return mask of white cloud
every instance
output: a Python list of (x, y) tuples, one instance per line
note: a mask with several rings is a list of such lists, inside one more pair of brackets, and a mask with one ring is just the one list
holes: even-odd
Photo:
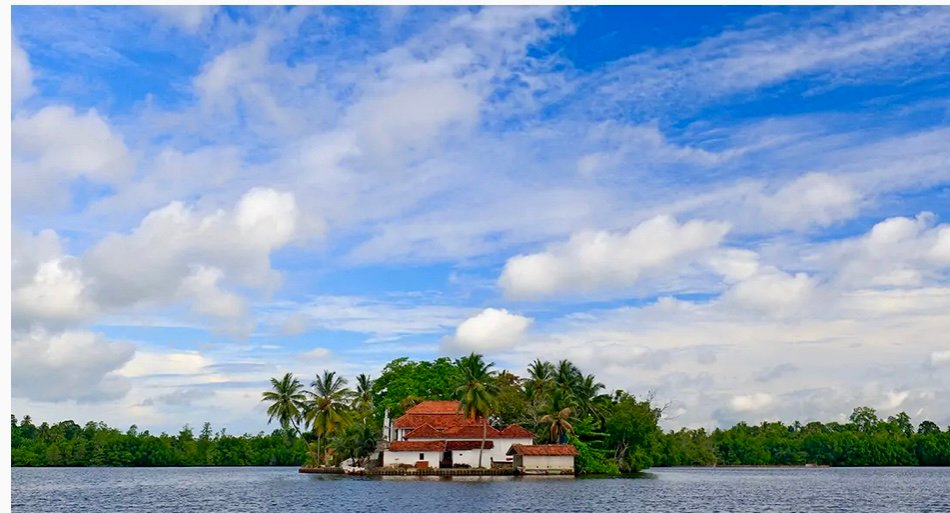
[(46, 230), (34, 235), (14, 229), (13, 236), (11, 299), (13, 329), (26, 329), (32, 326), (44, 326), (60, 327), (76, 324), (89, 319), (97, 312), (96, 306), (84, 295), (88, 280), (84, 277), (79, 260), (63, 253), (62, 241), (54, 231)]
[(220, 289), (221, 282), (269, 290), (278, 284), (280, 275), (270, 267), (269, 253), (295, 240), (298, 215), (294, 195), (257, 187), (244, 194), (231, 211), (218, 210), (203, 215), (179, 201), (152, 212), (129, 234), (110, 234), (83, 256), (83, 268), (94, 282), (89, 289), (97, 303), (111, 308), (163, 304), (179, 297), (189, 298), (202, 313), (223, 317), (232, 317), (243, 312), (242, 300)]
[(119, 374), (128, 377), (137, 377), (168, 375), (197, 375), (208, 374), (207, 367), (213, 363), (211, 359), (196, 351), (159, 352), (146, 350), (140, 350), (118, 370)]
[(585, 176), (625, 167), (617, 170), (629, 173), (642, 173), (653, 167), (668, 164), (710, 166), (718, 164), (740, 155), (744, 151), (740, 148), (718, 153), (686, 145), (678, 145), (668, 140), (656, 123), (640, 125), (621, 125), (607, 122), (594, 127), (591, 131), (591, 138), (607, 148), (582, 155), (577, 162), (578, 172)]
[(130, 233), (108, 235), (80, 257), (63, 254), (60, 241), (53, 231), (45, 231), (35, 236), (18, 233), (13, 258), (13, 319), (15, 327), (39, 323), (54, 325), (91, 320), (97, 314), (120, 313), (127, 309), (165, 306), (180, 302), (190, 303), (195, 313), (227, 321), (223, 328), (236, 333), (247, 333), (245, 299), (234, 290), (238, 287), (271, 290), (279, 284), (280, 274), (270, 267), (270, 254), (303, 236), (298, 229), (298, 214), (294, 195), (257, 187), (245, 193), (230, 211), (221, 209), (203, 214), (179, 201), (152, 212)]
[(806, 228), (814, 225), (825, 226), (841, 220), (850, 218), (856, 213), (860, 196), (848, 182), (846, 178), (819, 173), (810, 173), (795, 179), (772, 194), (763, 196), (758, 199), (761, 211), (771, 225), (794, 228)]
[(34, 77), (28, 54), (25, 51), (20, 45), (18, 40), (14, 37), (13, 41), (12, 56), (12, 64), (11, 93), (14, 109), (23, 101), (31, 96), (35, 93), (35, 88), (33, 84)]
[(83, 402), (99, 402), (113, 400), (124, 396), (130, 388), (129, 382), (115, 372), (132, 358), (135, 352), (134, 346), (126, 342), (110, 341), (95, 333), (83, 331), (70, 331), (54, 334), (41, 330), (33, 330), (27, 333), (15, 333), (12, 343), (12, 383), (13, 395), (37, 401), (58, 402), (72, 400)]
[(313, 360), (320, 361), (325, 360), (331, 355), (331, 351), (325, 348), (318, 347), (311, 350), (301, 353), (299, 357), (305, 360)]
[(693, 258), (718, 245), (730, 228), (726, 223), (692, 220), (682, 224), (667, 216), (658, 216), (635, 226), (626, 233), (594, 232), (583, 232), (573, 235), (568, 242), (549, 247), (545, 252), (513, 257), (508, 260), (499, 280), (499, 284), (510, 298), (536, 298), (565, 293), (580, 293), (622, 289), (633, 285), (647, 273), (654, 275), (674, 272)]
[(12, 291), (12, 307), (15, 324), (40, 322), (65, 323), (87, 320), (95, 311), (95, 307), (88, 302), (84, 295), (85, 283), (77, 259), (66, 257), (47, 261), (38, 266), (31, 282), (18, 287)]
[(950, 350), (933, 351), (929, 357), (929, 362), (931, 366), (935, 368), (943, 366), (950, 365)]
[(146, 6), (146, 8), (152, 11), (156, 14), (163, 20), (175, 26), (179, 27), (186, 32), (192, 34), (196, 34), (203, 25), (214, 17), (217, 7), (213, 6), (185, 5), (171, 5), (159, 6)]
[(767, 87), (792, 78), (805, 76), (828, 83), (877, 77), (886, 69), (929, 59), (937, 60), (946, 55), (950, 20), (946, 12), (911, 8), (882, 11), (868, 11), (849, 22), (827, 23), (824, 17), (833, 18), (830, 13), (819, 13), (803, 22), (799, 20), (792, 26), (778, 21), (775, 15), (753, 19), (747, 26), (734, 30), (727, 30), (687, 47), (663, 52), (650, 50), (619, 60), (605, 73), (592, 77), (598, 95), (606, 102), (628, 100), (637, 102), (636, 108), (677, 103), (681, 106), (690, 106), (741, 92)]
[(747, 308), (775, 315), (786, 315), (796, 312), (808, 304), (815, 292), (816, 285), (814, 280), (805, 273), (798, 273), (791, 275), (773, 268), (761, 271), (738, 282), (723, 295), (723, 300), (743, 308)]
[(454, 337), (443, 342), (443, 348), (456, 352), (482, 352), (509, 348), (515, 345), (532, 323), (534, 319), (511, 313), (505, 309), (486, 308), (476, 315), (465, 320), (457, 327)]
[(758, 392), (758, 393), (734, 396), (729, 403), (730, 407), (735, 411), (740, 412), (746, 412), (762, 410), (774, 403), (774, 397), (770, 394)]
[(53, 105), (32, 114), (17, 114), (12, 123), (13, 167), (13, 195), (15, 208), (38, 209), (57, 209), (66, 206), (70, 197), (67, 187), (71, 180), (82, 177), (99, 184), (117, 184), (128, 178), (133, 166), (133, 158), (122, 139), (95, 110), (78, 115), (72, 107)]
[(914, 218), (892, 217), (878, 223), (864, 236), (831, 243), (819, 247), (808, 257), (828, 272), (839, 285), (847, 287), (864, 287), (868, 285), (885, 286), (918, 286), (935, 279), (950, 265), (950, 254), (945, 250), (950, 232), (950, 226), (945, 224), (935, 225), (935, 215), (923, 211)]

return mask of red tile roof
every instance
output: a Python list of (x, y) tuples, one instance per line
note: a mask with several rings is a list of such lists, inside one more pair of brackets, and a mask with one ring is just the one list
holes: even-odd
[[(468, 450), (479, 449), (481, 446), (481, 441), (455, 440), (453, 441), (445, 441), (445, 451), (462, 450)], [(485, 449), (492, 449), (494, 445), (493, 441), (487, 440), (484, 446)]]
[[(473, 425), (455, 426), (447, 428), (441, 432), (441, 437), (445, 438), (464, 439), (481, 439), (483, 435), (483, 431), (484, 425), (481, 424), (477, 425)], [(488, 439), (500, 438), (500, 432), (490, 425), (484, 429), (485, 437)]]
[(406, 434), (404, 438), (408, 439), (419, 438), (441, 438), (441, 431), (433, 427), (429, 424), (425, 424), (414, 429)]
[(513, 444), (507, 453), (509, 455), (517, 454), (524, 456), (577, 456), (576, 448), (570, 444), (557, 444), (535, 445)]
[(405, 414), (415, 415), (426, 414), (452, 414), (460, 412), (459, 401), (423, 401), (406, 410)]
[(474, 421), (467, 418), (460, 414), (405, 414), (394, 421), (394, 427), (402, 429), (413, 429), (421, 427), (428, 424), (438, 430), (450, 427), (464, 425), (480, 425), (479, 421)]
[(534, 434), (520, 426), (513, 424), (502, 429), (500, 433), (500, 437), (505, 438), (525, 438), (532, 439), (534, 438)]
[(445, 451), (446, 441), (395, 441), (390, 442), (388, 450), (395, 452), (441, 452)]

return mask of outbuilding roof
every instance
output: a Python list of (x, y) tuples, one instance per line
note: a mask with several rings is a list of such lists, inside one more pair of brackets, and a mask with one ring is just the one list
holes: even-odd
[(570, 444), (553, 444), (535, 445), (513, 444), (506, 455), (539, 456), (575, 456), (578, 454), (575, 447)]

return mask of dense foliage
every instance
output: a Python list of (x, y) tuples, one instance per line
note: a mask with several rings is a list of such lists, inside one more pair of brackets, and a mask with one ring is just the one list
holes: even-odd
[(672, 432), (664, 436), (655, 464), (668, 466), (687, 465), (794, 465), (811, 464), (837, 466), (905, 466), (909, 465), (950, 466), (950, 428), (943, 432), (933, 421), (924, 420), (915, 428), (907, 414), (902, 412), (885, 420), (879, 419), (873, 408), (859, 407), (854, 410), (847, 423), (829, 423), (813, 422), (803, 425), (798, 422), (786, 425), (780, 422), (764, 422), (756, 427), (741, 423), (726, 430), (716, 430), (710, 433), (701, 429)]
[(12, 458), (14, 466), (140, 466), (337, 464), (347, 458), (362, 466), (376, 449), (386, 411), (393, 419), (421, 400), (456, 399), (462, 402), (461, 414), (488, 419), (495, 426), (518, 424), (534, 432), (538, 443), (572, 443), (577, 449), (576, 468), (579, 473), (612, 474), (637, 471), (652, 466), (711, 465), (792, 465), (813, 464), (839, 466), (950, 465), (950, 432), (925, 419), (916, 428), (904, 412), (882, 421), (872, 408), (856, 407), (847, 423), (796, 423), (765, 422), (755, 427), (742, 423), (725, 430), (685, 429), (663, 433), (658, 426), (662, 411), (648, 398), (638, 398), (625, 392), (603, 393), (604, 386), (565, 359), (555, 363), (537, 360), (528, 367), (526, 377), (492, 370), (493, 364), (474, 354), (457, 359), (442, 358), (417, 362), (402, 358), (391, 361), (376, 380), (361, 374), (350, 389), (348, 381), (329, 370), (315, 376), (308, 389), (292, 374), (271, 380), (271, 388), (262, 394), (270, 421), (282, 426), (270, 434), (230, 436), (223, 431), (214, 434), (207, 422), (197, 437), (187, 425), (176, 435), (139, 433), (134, 425), (124, 433), (100, 423), (77, 424), (71, 421), (35, 426), (27, 415), (19, 422), (12, 417)]
[(124, 432), (108, 427), (104, 423), (88, 422), (83, 426), (69, 420), (50, 425), (45, 422), (36, 427), (28, 415), (18, 422), (15, 416), (11, 416), (12, 462), (13, 466), (238, 466), (301, 465), (307, 458), (307, 446), (305, 441), (284, 430), (277, 430), (270, 434), (231, 436), (223, 430), (214, 434), (209, 423), (196, 435), (187, 425), (176, 435), (152, 435), (147, 430), (139, 432), (134, 425)]

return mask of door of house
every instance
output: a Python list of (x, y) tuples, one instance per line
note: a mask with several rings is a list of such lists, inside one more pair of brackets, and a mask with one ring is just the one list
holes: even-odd
[(453, 464), (452, 451), (444, 451), (440, 463), (440, 468), (452, 468)]

